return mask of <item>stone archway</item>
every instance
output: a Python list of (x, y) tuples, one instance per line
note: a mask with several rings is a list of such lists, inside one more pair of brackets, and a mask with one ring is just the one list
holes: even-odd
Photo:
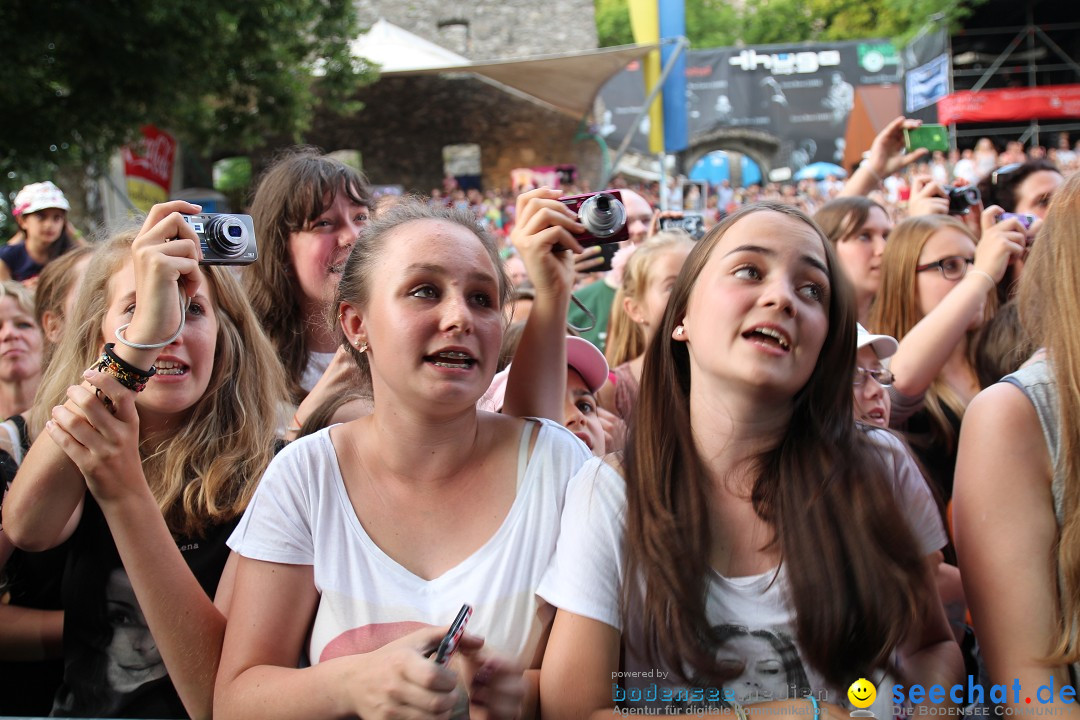
[(700, 159), (712, 152), (722, 150), (742, 153), (748, 156), (757, 163), (766, 182), (773, 165), (782, 141), (772, 134), (756, 130), (732, 128), (723, 128), (694, 138), (692, 145), (679, 156), (680, 173), (687, 174)]

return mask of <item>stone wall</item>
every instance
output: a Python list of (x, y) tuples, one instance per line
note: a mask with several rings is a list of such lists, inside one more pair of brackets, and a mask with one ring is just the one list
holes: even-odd
[(570, 117), (515, 96), (489, 84), (467, 76), (455, 77), (418, 76), (385, 78), (359, 93), (366, 109), (352, 118), (322, 115), (305, 139), (325, 150), (354, 149), (361, 151), (365, 171), (374, 184), (400, 184), (409, 190), (426, 193), (441, 185), (443, 174), (442, 148), (447, 145), (472, 142), (480, 145), (484, 187), (509, 187), (512, 168), (575, 163), (584, 184), (596, 183), (601, 161), (599, 147), (592, 140), (574, 141), (580, 122)]
[(596, 49), (597, 45), (593, 0), (551, 0), (544, 2), (525, 0), (452, 0), (448, 2), (436, 0), (357, 0), (356, 5), (361, 24), (367, 27), (382, 18), (423, 38), (473, 60), (501, 59), (582, 50)]

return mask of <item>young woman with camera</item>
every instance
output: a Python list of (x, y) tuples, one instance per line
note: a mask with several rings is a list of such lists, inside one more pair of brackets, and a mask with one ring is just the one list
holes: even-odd
[[(516, 717), (535, 690), (535, 673), (523, 675), (523, 669), (536, 668), (553, 611), (535, 598), (535, 588), (554, 549), (566, 483), (589, 455), (585, 445), (559, 424), (476, 411), (495, 374), (506, 320), (503, 306), (511, 291), (494, 242), (470, 213), (405, 199), (366, 225), (344, 264), (338, 292), (336, 332), (354, 362), (369, 372), (375, 400), (371, 415), (316, 432), (289, 444), (272, 463), (230, 543), (240, 556), (232, 608), (233, 618), (226, 632), (215, 705), (218, 717), (360, 716), (365, 718), (463, 716), (471, 709), (492, 718)], [(518, 214), (515, 231), (580, 251), (570, 232), (583, 230), (566, 207), (553, 198), (537, 198)], [(444, 668), (428, 657), (464, 602), (473, 606), (472, 619), (453, 663)], [(532, 311), (529, 324), (546, 317), (564, 335), (565, 307), (559, 312)], [(572, 277), (571, 257), (547, 255)]]
[[(557, 551), (537, 593), (558, 608), (541, 671), (541, 705), (545, 718), (586, 717), (642, 692), (627, 708), (664, 707), (663, 693), (679, 688), (723, 689), (747, 666), (770, 663), (779, 672), (772, 645), (742, 643), (738, 661), (723, 646), (732, 626), (773, 635), (794, 646), (786, 677), (807, 679), (784, 687), (782, 697), (755, 692), (755, 701), (774, 701), (776, 710), (816, 717), (847, 717), (837, 706), (854, 677), (879, 682), (899, 665), (906, 681), (948, 685), (959, 679), (960, 661), (924, 559), (943, 536), (928, 491), (897, 441), (880, 430), (856, 427), (852, 402), (856, 331), (854, 298), (830, 243), (804, 214), (784, 204), (765, 203), (740, 209), (711, 230), (688, 256), (646, 355), (635, 415), (623, 455), (590, 460), (570, 482)], [(683, 708), (744, 713), (739, 704), (716, 697)], [(891, 698), (885, 684), (877, 697)]]
[(285, 398), (284, 373), (238, 282), (227, 269), (201, 265), (196, 233), (178, 214), (199, 212), (199, 207), (180, 201), (153, 206), (140, 232), (120, 234), (96, 249), (53, 361), (45, 374), (29, 421), (32, 432), (40, 431), (18, 473), (3, 507), (3, 531), (21, 548), (40, 551), (72, 538), (63, 582), (65, 678), (53, 708), (53, 714), (107, 717), (209, 717), (232, 576), (225, 542), (274, 452), (277, 409)]
[(927, 215), (905, 220), (892, 231), (882, 259), (882, 282), (867, 328), (872, 332), (893, 336), (900, 343), (888, 366), (895, 378), (890, 390), (892, 401), (890, 427), (905, 428), (910, 443), (946, 503), (951, 497), (957, 435), (964, 409), (981, 387), (969, 352), (970, 335), (992, 316), (996, 306), (995, 288), (1009, 265), (1021, 254), (1027, 241), (1018, 220), (995, 221), (1001, 209), (993, 205), (982, 212), (982, 238), (978, 241), (964, 223), (948, 215)]

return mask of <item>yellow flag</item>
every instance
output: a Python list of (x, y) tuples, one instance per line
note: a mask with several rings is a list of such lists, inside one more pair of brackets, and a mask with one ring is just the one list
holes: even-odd
[[(635, 42), (639, 44), (655, 44), (659, 42), (659, 17), (658, 0), (628, 0), (629, 4), (632, 32)], [(662, 153), (664, 149), (662, 93), (658, 93), (649, 110), (650, 128), (649, 148), (651, 153)], [(659, 49), (647, 54), (643, 61), (643, 69), (646, 97), (657, 84), (661, 73), (661, 61)]]

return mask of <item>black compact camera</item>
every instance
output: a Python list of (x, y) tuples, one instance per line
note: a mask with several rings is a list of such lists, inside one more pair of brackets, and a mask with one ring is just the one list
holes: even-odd
[(960, 187), (947, 185), (943, 188), (947, 194), (949, 203), (948, 212), (951, 215), (967, 215), (973, 206), (981, 204), (981, 195), (977, 187), (973, 185)]
[(207, 213), (196, 215), (183, 215), (183, 220), (194, 229), (199, 238), (203, 258), (199, 263), (206, 265), (246, 265), (257, 261), (258, 254), (252, 217), (248, 215)]
[(691, 213), (687, 212), (681, 217), (661, 217), (659, 220), (659, 229), (664, 230), (674, 229), (684, 231), (696, 241), (701, 239), (705, 233), (704, 216), (698, 213)]
[(618, 243), (629, 239), (629, 231), (627, 225), (627, 213), (618, 190), (607, 190), (598, 192), (559, 198), (560, 201), (577, 214), (578, 220), (585, 228), (584, 232), (574, 236), (583, 245)]

